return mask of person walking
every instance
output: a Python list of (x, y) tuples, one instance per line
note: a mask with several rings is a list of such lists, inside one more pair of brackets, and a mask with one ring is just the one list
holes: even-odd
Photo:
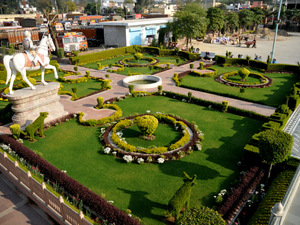
[(256, 39), (254, 39), (253, 42), (253, 44), (252, 48), (256, 48)]

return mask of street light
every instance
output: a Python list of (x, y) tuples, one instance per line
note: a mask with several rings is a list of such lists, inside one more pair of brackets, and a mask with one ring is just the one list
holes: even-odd
[(275, 22), (276, 23), (276, 27), (275, 32), (273, 44), (271, 54), (271, 64), (273, 61), (274, 53), (275, 49), (276, 37), (277, 39), (278, 26), (280, 22), (280, 17), (282, 2), (282, 0), (280, 0), (279, 7), (279, 9), (277, 19)]

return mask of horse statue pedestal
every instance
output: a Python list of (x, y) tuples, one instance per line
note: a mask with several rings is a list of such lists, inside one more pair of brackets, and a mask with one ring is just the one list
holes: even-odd
[(11, 103), (13, 104), (12, 109), (14, 113), (12, 120), (14, 124), (19, 124), (22, 129), (23, 130), (36, 119), (38, 118), (41, 112), (48, 112), (49, 114), (47, 118), (45, 119), (45, 123), (49, 122), (62, 117), (69, 113), (64, 110), (64, 106), (59, 102), (60, 98), (58, 92), (60, 84), (56, 82), (49, 82), (47, 86), (41, 85), (36, 85), (34, 91), (30, 87), (17, 90), (12, 94), (7, 94), (6, 96)]

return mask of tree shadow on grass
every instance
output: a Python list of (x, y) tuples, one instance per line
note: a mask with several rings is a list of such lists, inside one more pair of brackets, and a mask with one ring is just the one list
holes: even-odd
[(215, 170), (203, 165), (190, 162), (186, 162), (181, 160), (176, 160), (178, 161), (171, 161), (164, 164), (160, 164), (159, 167), (161, 171), (162, 172), (168, 175), (169, 175), (182, 178), (184, 170), (188, 175), (193, 176), (194, 174), (197, 175), (197, 180), (204, 180), (213, 179), (217, 177), (221, 176), (219, 172)]
[(142, 219), (143, 221), (143, 218), (150, 218), (159, 221), (163, 221), (164, 217), (160, 215), (154, 214), (151, 212), (155, 209), (160, 209), (167, 210), (167, 205), (166, 205), (152, 201), (148, 198), (145, 196), (149, 195), (149, 193), (144, 191), (136, 191), (119, 188), (117, 189), (120, 190), (124, 192), (125, 194), (129, 194), (131, 196), (128, 208), (129, 209), (136, 215)]

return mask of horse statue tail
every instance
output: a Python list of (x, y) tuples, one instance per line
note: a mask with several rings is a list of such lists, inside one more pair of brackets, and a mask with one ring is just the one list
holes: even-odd
[(3, 63), (6, 69), (7, 73), (6, 83), (7, 85), (11, 77), (12, 72), (10, 66), (10, 60), (14, 57), (11, 55), (5, 55), (3, 59)]

